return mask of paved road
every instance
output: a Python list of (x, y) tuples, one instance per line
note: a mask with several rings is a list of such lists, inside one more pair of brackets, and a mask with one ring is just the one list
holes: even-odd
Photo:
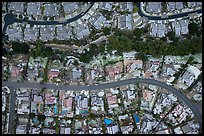
[(183, 13), (171, 15), (166, 16), (168, 17), (154, 16), (148, 15), (143, 12), (141, 6), (141, 2), (138, 2), (138, 6), (139, 10), (138, 13), (141, 17), (145, 17), (151, 20), (163, 20), (174, 19), (183, 17), (187, 16), (192, 13), (202, 13), (202, 9), (200, 9), (196, 10)]
[(4, 86), (8, 86), (20, 88), (20, 87), (29, 88), (35, 88), (39, 89), (43, 88), (61, 90), (70, 90), (74, 91), (89, 90), (99, 90), (103, 89), (112, 88), (124, 85), (139, 83), (142, 83), (155, 85), (166, 89), (175, 95), (180, 99), (187, 105), (189, 106), (194, 113), (197, 118), (200, 125), (202, 128), (202, 114), (198, 108), (184, 95), (179, 91), (172, 86), (168, 85), (167, 84), (157, 80), (152, 79), (138, 78), (134, 78), (130, 79), (122, 80), (114, 82), (113, 82), (97, 85), (84, 86), (66, 85), (45, 84), (33, 83), (29, 83), (27, 82), (21, 83), (6, 81), (1, 84)]
[(9, 108), (10, 106), (9, 111), (9, 125), (8, 130), (9, 134), (14, 134), (14, 121), (16, 116), (15, 109), (16, 94), (16, 91), (14, 90), (15, 88), (14, 87), (10, 87), (11, 92), (10, 99), (10, 104)]

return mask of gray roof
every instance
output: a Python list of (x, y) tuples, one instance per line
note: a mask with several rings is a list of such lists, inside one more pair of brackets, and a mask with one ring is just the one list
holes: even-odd
[(24, 39), (27, 41), (33, 41), (37, 40), (37, 36), (39, 36), (39, 32), (38, 34), (39, 29), (37, 28), (26, 28), (24, 31)]
[(146, 6), (146, 11), (149, 12), (160, 13), (161, 11), (162, 6), (161, 8), (161, 2), (148, 2), (148, 4)]
[(167, 6), (167, 10), (170, 11), (174, 11), (175, 9), (175, 2), (168, 2)]
[(163, 29), (158, 29), (157, 36), (160, 37), (164, 37), (165, 35), (165, 30)]
[(183, 7), (183, 3), (181, 2), (175, 2), (176, 6), (176, 9), (182, 9)]
[(23, 2), (11, 2), (9, 8), (10, 11), (13, 10), (19, 13), (23, 13), (24, 11), (24, 9)]
[(6, 32), (9, 36), (9, 40), (14, 41), (18, 40), (22, 40), (22, 31), (21, 27), (19, 27), (11, 29), (7, 28)]
[(190, 7), (195, 7), (196, 6), (196, 2), (187, 2), (189, 8)]
[(62, 6), (63, 4), (65, 14), (67, 14), (71, 12), (75, 9), (79, 7), (78, 6), (76, 2), (62, 2)]
[(189, 132), (193, 130), (188, 124), (186, 125), (181, 127), (184, 133), (187, 134), (185, 133)]
[(71, 35), (71, 30), (63, 26), (59, 26), (55, 29), (57, 29), (57, 39), (61, 40), (70, 39)]
[(81, 70), (76, 68), (73, 68), (72, 72), (73, 76), (74, 81), (75, 80), (81, 78)]
[(39, 2), (35, 2), (33, 3), (28, 3), (27, 10), (27, 14), (30, 15), (41, 15), (41, 4), (43, 3)]
[(54, 3), (55, 4), (45, 4), (44, 7), (44, 14), (47, 16), (58, 16), (59, 15), (59, 11), (58, 10), (59, 6), (58, 5)]
[(40, 38), (44, 41), (50, 40), (54, 39), (54, 30), (50, 30), (52, 29), (49, 27), (45, 27), (47, 28), (40, 28)]

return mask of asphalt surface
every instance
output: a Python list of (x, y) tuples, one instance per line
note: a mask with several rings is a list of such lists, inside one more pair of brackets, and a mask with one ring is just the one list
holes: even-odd
[(16, 91), (14, 89), (16, 88), (12, 87), (8, 87), (10, 88), (11, 95), (10, 96), (10, 104), (9, 108), (10, 106), (9, 111), (9, 125), (8, 130), (9, 134), (14, 134), (14, 121), (16, 116), (15, 107), (16, 95)]
[(99, 90), (117, 87), (130, 84), (141, 83), (149, 84), (158, 86), (162, 88), (164, 88), (175, 95), (187, 105), (193, 112), (197, 118), (200, 125), (202, 128), (202, 113), (201, 113), (199, 108), (196, 108), (199, 106), (196, 106), (184, 95), (179, 91), (172, 86), (168, 85), (167, 84), (157, 80), (152, 79), (138, 78), (133, 78), (131, 79), (122, 80), (114, 82), (113, 82), (97, 85), (84, 86), (82, 85), (77, 86), (75, 85), (64, 85), (58, 84), (60, 85), (50, 84), (31, 83), (27, 82), (20, 83), (14, 82), (6, 81), (1, 84), (4, 86), (6, 86), (18, 88), (34, 88), (39, 89), (44, 88), (58, 90), (68, 90), (73, 91), (90, 90)]
[(179, 18), (186, 16), (188, 16), (188, 14), (195, 13), (202, 13), (202, 9), (191, 11), (183, 13), (176, 14), (172, 15), (168, 15), (168, 17), (154, 16), (148, 15), (143, 13), (141, 9), (141, 2), (138, 2), (138, 6), (139, 10), (138, 13), (141, 17), (145, 17), (151, 20), (165, 20)]

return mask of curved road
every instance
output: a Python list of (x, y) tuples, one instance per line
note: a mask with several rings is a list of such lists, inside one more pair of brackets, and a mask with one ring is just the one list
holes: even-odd
[(125, 85), (138, 83), (142, 83), (154, 85), (164, 88), (169, 91), (175, 95), (185, 103), (193, 112), (197, 118), (199, 123), (202, 129), (202, 115), (200, 111), (197, 106), (193, 106), (195, 105), (184, 95), (179, 91), (172, 86), (168, 85), (167, 84), (157, 80), (152, 79), (138, 78), (133, 78), (131, 79), (122, 80), (114, 82), (113, 82), (97, 85), (84, 86), (82, 85), (78, 86), (74, 85), (61, 85), (49, 84), (31, 83), (27, 82), (21, 83), (6, 81), (2, 82), (2, 86), (7, 86), (19, 88), (21, 87), (28, 88), (35, 88), (39, 89), (43, 88), (61, 90), (70, 90), (74, 91), (89, 90), (99, 90), (103, 89), (112, 88)]
[(144, 13), (143, 12), (141, 5), (141, 2), (138, 2), (138, 6), (139, 10), (138, 13), (141, 17), (145, 17), (151, 20), (165, 20), (178, 18), (186, 16), (188, 16), (188, 14), (194, 13), (198, 12), (196, 13), (202, 13), (202, 9), (200, 9), (196, 10), (183, 13), (176, 14), (172, 15), (168, 15), (167, 17), (158, 16), (154, 16), (148, 15)]

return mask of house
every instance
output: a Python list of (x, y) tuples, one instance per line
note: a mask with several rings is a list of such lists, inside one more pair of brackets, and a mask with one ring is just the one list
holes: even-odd
[(56, 103), (57, 102), (57, 98), (53, 96), (51, 95), (53, 94), (47, 93), (45, 95), (45, 104), (50, 104), (48, 105), (52, 104), (51, 105)]
[(186, 20), (182, 20), (179, 22), (181, 26), (181, 34), (188, 34), (189, 30), (188, 29), (188, 21)]
[(40, 134), (40, 128), (38, 128), (30, 127), (29, 135), (30, 134)]
[(73, 100), (70, 96), (68, 99), (64, 99), (63, 106), (67, 108), (72, 109), (72, 104)]
[(156, 132), (155, 134), (170, 134), (168, 129), (164, 129), (166, 130), (161, 130)]
[(31, 2), (27, 3), (27, 14), (30, 15), (37, 16), (41, 15), (41, 6), (42, 2)]
[(117, 67), (107, 67), (106, 70), (106, 72), (109, 78), (114, 78), (116, 74), (119, 74), (121, 72), (119, 68)]
[(161, 7), (161, 2), (147, 2), (146, 9), (147, 12), (154, 13), (161, 13), (162, 5)]
[(43, 103), (43, 99), (42, 96), (34, 95), (34, 102), (37, 103)]
[(145, 90), (141, 91), (143, 92), (143, 98), (147, 101), (151, 101), (152, 99), (153, 92), (151, 91)]
[(194, 129), (187, 124), (181, 127), (181, 128), (185, 135), (186, 133), (187, 135), (187, 133), (192, 131)]
[(159, 23), (151, 23), (150, 29), (151, 27), (150, 35), (154, 36), (155, 37), (164, 37), (166, 32), (166, 28), (165, 24)]
[(119, 128), (118, 125), (113, 125), (115, 126), (109, 126), (105, 127), (107, 128), (107, 133), (110, 134), (117, 134), (115, 133), (119, 132)]
[(167, 10), (170, 11), (174, 11), (175, 9), (175, 2), (167, 2)]
[(18, 125), (16, 129), (16, 134), (26, 134), (26, 130), (27, 126), (25, 125)]
[(176, 37), (177, 36), (181, 35), (181, 30), (180, 23), (175, 21), (173, 22), (172, 23), (172, 28), (175, 32)]
[(180, 127), (178, 127), (174, 129), (175, 134), (183, 134), (183, 133)]
[(63, 134), (71, 134), (71, 128), (65, 128), (65, 133)]
[(179, 10), (183, 9), (183, 2), (175, 2), (175, 7), (178, 11)]
[(39, 28), (35, 27), (31, 28), (25, 28), (24, 33), (24, 40), (27, 41), (36, 41), (39, 35), (38, 31), (39, 33)]
[(197, 67), (193, 66), (188, 66), (187, 70), (185, 72), (182, 76), (183, 77), (179, 77), (179, 81), (182, 83), (187, 84), (185, 85), (189, 86), (196, 80), (194, 79), (198, 79), (197, 78), (201, 72)]
[(18, 26), (17, 26), (14, 28), (9, 28), (9, 26), (6, 30), (7, 35), (9, 35), (9, 40), (14, 41), (22, 41), (23, 37), (22, 29), (20, 25)]
[(62, 2), (63, 7), (65, 14), (69, 14), (75, 10), (75, 9), (79, 8), (78, 4), (75, 2)]
[(99, 5), (100, 8), (105, 10), (112, 11), (113, 10), (112, 7), (112, 3), (110, 2), (101, 2)]
[(20, 114), (29, 114), (30, 112), (30, 107), (29, 109), (30, 103), (30, 98), (25, 96), (21, 96), (23, 97), (17, 97), (18, 106), (17, 107), (17, 113)]
[(44, 4), (44, 14), (47, 16), (51, 16), (52, 17), (60, 15), (59, 14), (59, 9), (58, 11), (59, 7), (58, 4), (54, 3), (53, 4), (49, 3), (50, 4)]
[(132, 30), (133, 29), (132, 22), (133, 21), (132, 14), (128, 14), (126, 15), (120, 15), (119, 17), (118, 24), (118, 28), (122, 30)]
[(54, 38), (55, 32), (54, 31), (54, 27), (52, 26), (48, 26), (44, 28), (42, 27), (40, 27), (40, 39), (43, 41), (53, 40)]
[(11, 66), (11, 75), (12, 79), (14, 79), (18, 76), (20, 72), (19, 68), (15, 66)]
[(14, 12), (19, 13), (23, 14), (24, 12), (24, 3), (22, 2), (11, 2), (9, 5), (9, 11), (16, 11)]
[(134, 60), (135, 58), (135, 56), (136, 52), (127, 52), (129, 53), (124, 52), (123, 55), (124, 61), (126, 59), (130, 60)]
[(82, 74), (82, 70), (75, 67), (72, 69), (72, 76), (73, 80), (75, 80), (80, 79)]
[(53, 69), (51, 69), (48, 73), (48, 77), (49, 81), (54, 80), (52, 79), (59, 76), (59, 70)]
[(58, 26), (56, 28), (57, 34), (56, 38), (60, 40), (66, 40), (70, 39), (72, 34), (71, 33), (70, 27)]
[(202, 84), (199, 80), (198, 83), (192, 88), (198, 93), (202, 93)]

